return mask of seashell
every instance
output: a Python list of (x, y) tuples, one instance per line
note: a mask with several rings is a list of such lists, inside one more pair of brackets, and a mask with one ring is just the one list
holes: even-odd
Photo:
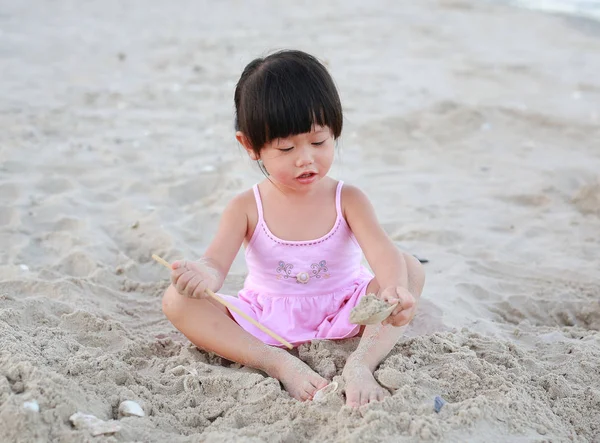
[(114, 421), (107, 422), (99, 419), (92, 415), (77, 412), (68, 418), (76, 429), (86, 429), (90, 432), (92, 436), (96, 436), (106, 434), (112, 434), (121, 430), (121, 426), (118, 422)]
[(314, 401), (320, 403), (325, 401), (328, 396), (336, 391), (338, 387), (338, 383), (337, 382), (333, 382), (317, 391), (314, 395), (313, 398)]
[(118, 410), (120, 416), (126, 417), (133, 416), (141, 417), (146, 416), (141, 406), (137, 403), (133, 401), (127, 400), (120, 403)]
[(177, 376), (180, 376), (185, 374), (189, 372), (188, 371), (184, 366), (180, 365), (169, 370), (170, 374)]
[(300, 283), (306, 284), (309, 280), (309, 274), (305, 272), (300, 272), (296, 277), (297, 281)]
[(374, 294), (366, 294), (352, 310), (350, 313), (349, 319), (350, 323), (364, 325), (369, 325), (378, 324), (390, 316), (397, 306), (397, 303), (392, 305), (380, 299)]
[(38, 402), (35, 400), (31, 400), (33, 401), (27, 401), (23, 403), (23, 408), (30, 410), (34, 412), (39, 412), (40, 410)]
[(189, 369), (181, 365), (179, 365), (169, 370), (170, 374), (177, 376), (185, 375), (186, 374), (190, 374), (196, 376), (199, 374), (195, 368), (191, 369)]

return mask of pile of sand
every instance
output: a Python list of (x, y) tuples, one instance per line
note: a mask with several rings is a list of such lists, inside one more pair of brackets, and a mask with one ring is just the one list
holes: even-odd
[[(317, 9), (301, 4), (264, 3), (260, 8), (246, 3), (145, 2), (143, 8), (114, 0), (73, 5), (63, 0), (52, 2), (6, 2), (0, 15), (3, 99), (0, 104), (0, 390), (0, 442), (87, 441), (210, 442), (387, 441), (600, 441), (600, 245), (599, 181), (600, 162), (600, 40), (596, 32), (581, 32), (574, 21), (477, 0), (368, 3), (326, 2)], [(166, 270), (151, 259), (152, 252), (170, 259), (198, 257), (209, 242), (226, 201), (261, 178), (233, 140), (231, 94), (242, 67), (254, 56), (279, 47), (299, 47), (325, 58), (340, 88), (347, 119), (333, 176), (359, 186), (371, 197), (383, 226), (399, 247), (429, 259), (426, 286), (419, 310), (405, 337), (376, 371), (376, 379), (394, 395), (384, 401), (354, 410), (344, 406), (343, 365), (358, 340), (310, 343), (293, 351), (323, 376), (340, 384), (322, 403), (298, 403), (274, 379), (195, 348), (163, 318), (160, 298), (168, 283)], [(78, 411), (121, 424), (115, 435), (92, 437), (88, 431), (75, 429), (68, 418)], [(243, 283), (245, 267), (240, 253), (222, 292), (234, 293)], [(119, 418), (118, 407), (126, 399), (141, 404), (146, 416)], [(437, 414), (433, 408), (436, 395), (447, 401)]]

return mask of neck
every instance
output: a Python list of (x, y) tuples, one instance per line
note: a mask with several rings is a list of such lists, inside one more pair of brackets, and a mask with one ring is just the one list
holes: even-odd
[(314, 186), (309, 189), (296, 189), (289, 187), (283, 185), (274, 181), (269, 178), (267, 178), (269, 182), (268, 187), (273, 188), (278, 194), (291, 199), (303, 199), (317, 194), (321, 192), (331, 179), (327, 177), (322, 178), (317, 185), (318, 186)]

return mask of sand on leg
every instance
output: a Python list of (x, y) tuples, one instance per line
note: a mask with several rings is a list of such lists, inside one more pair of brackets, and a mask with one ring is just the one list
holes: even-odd
[(232, 319), (226, 307), (210, 299), (192, 299), (179, 294), (174, 287), (170, 286), (164, 294), (162, 304), (163, 312), (175, 327), (181, 332), (195, 345), (205, 350), (213, 352), (229, 360), (261, 370), (280, 381), (292, 397), (302, 401), (310, 399), (318, 389), (324, 387), (328, 382), (300, 360), (289, 353), (285, 350), (267, 345), (246, 331)]
[[(379, 385), (375, 379), (373, 373), (382, 360), (386, 357), (403, 334), (406, 326), (398, 327), (387, 325), (369, 325), (365, 328), (358, 346), (348, 359), (342, 373), (346, 386), (346, 405), (356, 407), (370, 402), (383, 400), (384, 396), (389, 396), (389, 392)], [(417, 303), (423, 289), (425, 277), (421, 263), (411, 255), (404, 254), (408, 270), (408, 289), (415, 298)], [(377, 281), (373, 278), (367, 289), (367, 293), (377, 293), (380, 289)]]

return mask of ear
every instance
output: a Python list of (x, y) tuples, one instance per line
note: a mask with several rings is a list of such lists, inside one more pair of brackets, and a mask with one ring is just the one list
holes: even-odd
[(247, 137), (242, 132), (238, 131), (236, 133), (236, 138), (238, 142), (242, 145), (247, 152), (249, 156), (252, 160), (258, 160), (259, 158), (253, 149)]

